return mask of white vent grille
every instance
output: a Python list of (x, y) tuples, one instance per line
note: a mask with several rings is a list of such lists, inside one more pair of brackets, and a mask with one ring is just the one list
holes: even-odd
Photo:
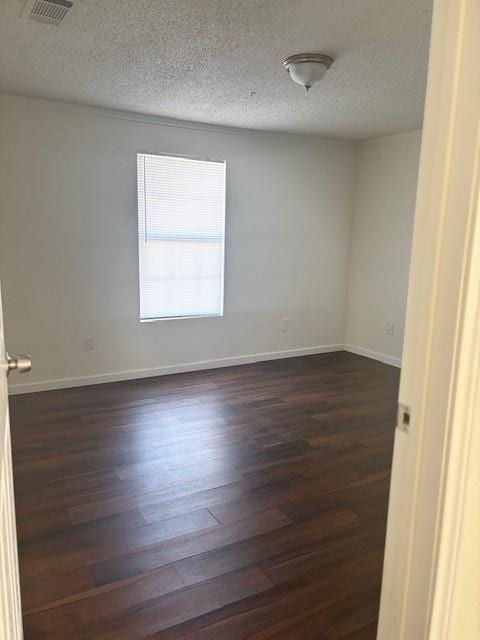
[(32, 19), (41, 22), (57, 25), (61, 23), (69, 10), (74, 4), (68, 0), (33, 0), (32, 7), (29, 16)]

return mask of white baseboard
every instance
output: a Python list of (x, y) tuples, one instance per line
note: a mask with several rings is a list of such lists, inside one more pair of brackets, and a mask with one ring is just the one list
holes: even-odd
[(334, 344), (278, 351), (252, 354), (200, 361), (143, 369), (138, 369), (125, 371), (49, 380), (29, 383), (9, 384), (9, 394), (11, 395), (67, 388), (122, 381), (167, 375), (171, 374), (219, 368), (272, 360), (334, 352), (344, 350), (344, 344)]
[(352, 353), (370, 358), (396, 367), (401, 368), (401, 358), (399, 358), (384, 354), (360, 347), (346, 344), (344, 346), (344, 350)]

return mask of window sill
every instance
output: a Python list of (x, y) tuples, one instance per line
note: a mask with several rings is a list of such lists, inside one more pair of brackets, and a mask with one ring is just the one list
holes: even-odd
[(174, 316), (162, 317), (154, 318), (140, 319), (140, 323), (149, 323), (162, 321), (177, 320), (193, 319), (212, 318), (220, 318), (224, 316), (222, 312), (221, 314), (207, 314), (201, 315), (179, 316)]

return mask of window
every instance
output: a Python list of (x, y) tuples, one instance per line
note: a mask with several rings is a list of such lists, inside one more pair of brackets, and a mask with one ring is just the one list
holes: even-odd
[(225, 231), (225, 163), (164, 155), (137, 154), (138, 196), (139, 275), (140, 285), (140, 320), (146, 321), (155, 319), (223, 315), (224, 243)]

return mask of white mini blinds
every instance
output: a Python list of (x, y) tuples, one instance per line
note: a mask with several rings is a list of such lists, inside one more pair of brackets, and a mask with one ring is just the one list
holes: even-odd
[(140, 319), (144, 321), (156, 319), (223, 315), (224, 246), (225, 230), (225, 163), (221, 162), (163, 155), (137, 154), (138, 198), (139, 277), (140, 285)]

